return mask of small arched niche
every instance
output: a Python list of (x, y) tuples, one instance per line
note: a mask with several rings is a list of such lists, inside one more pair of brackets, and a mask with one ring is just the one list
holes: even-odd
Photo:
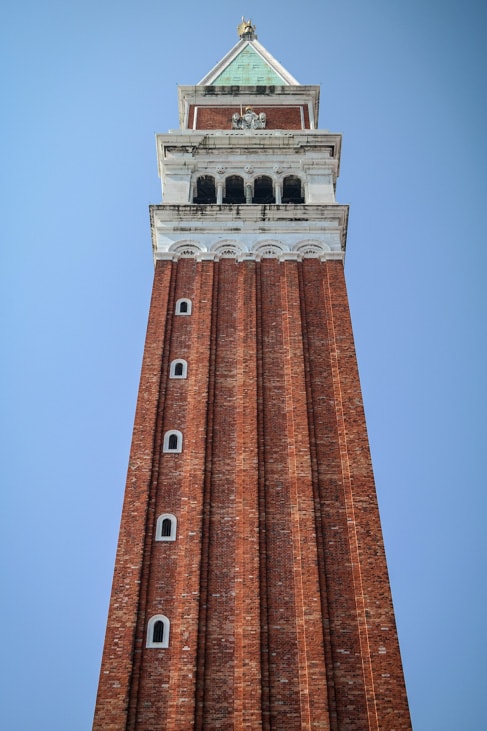
[(175, 315), (182, 315), (186, 316), (191, 315), (192, 309), (192, 303), (190, 299), (184, 298), (180, 298), (182, 299), (177, 300), (175, 308)]
[(170, 379), (187, 379), (187, 361), (183, 359), (176, 359), (171, 362), (170, 367)]
[(176, 541), (177, 523), (177, 518), (172, 514), (163, 514), (158, 517), (156, 527), (156, 541)]
[(159, 614), (150, 618), (147, 627), (146, 648), (167, 648), (169, 645), (170, 621), (165, 615)]
[(182, 444), (183, 436), (181, 432), (177, 430), (172, 430), (165, 433), (163, 443), (163, 453), (182, 453)]

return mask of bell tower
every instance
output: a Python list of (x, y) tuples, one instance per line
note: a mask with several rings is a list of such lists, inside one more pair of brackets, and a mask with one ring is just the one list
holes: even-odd
[(197, 85), (179, 87), (179, 129), (156, 137), (163, 203), (150, 208), (155, 274), (94, 723), (95, 731), (177, 731), (225, 729), (256, 731), (393, 731), (411, 728), (372, 470), (344, 278), (348, 207), (335, 202), (342, 136), (318, 128), (319, 87), (300, 85), (259, 42), (252, 21), (241, 20), (238, 43)]

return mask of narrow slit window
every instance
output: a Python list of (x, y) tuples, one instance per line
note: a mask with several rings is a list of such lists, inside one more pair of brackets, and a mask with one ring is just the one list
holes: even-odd
[(162, 537), (166, 537), (170, 536), (171, 532), (171, 528), (172, 526), (171, 521), (169, 518), (165, 518), (162, 523), (161, 534)]
[(162, 643), (164, 639), (164, 624), (162, 620), (159, 620), (154, 623), (153, 632), (153, 643)]

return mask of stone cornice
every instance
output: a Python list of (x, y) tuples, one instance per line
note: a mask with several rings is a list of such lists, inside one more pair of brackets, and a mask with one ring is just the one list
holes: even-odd
[(223, 257), (241, 258), (273, 256), (283, 260), (314, 257), (329, 259), (343, 259), (345, 251), (348, 220), (348, 205), (312, 205), (298, 204), (276, 205), (179, 205), (161, 204), (150, 206), (152, 238), (155, 259), (171, 259), (189, 257), (217, 259)]
[(316, 159), (322, 164), (328, 165), (332, 164), (335, 169), (335, 176), (339, 175), (342, 135), (323, 130), (292, 131), (294, 132), (257, 130), (248, 131), (226, 130), (219, 130), (211, 132), (179, 131), (156, 135), (156, 141), (160, 176), (162, 176), (162, 168), (180, 167), (182, 163), (187, 169), (193, 161), (218, 158), (220, 164), (233, 156), (259, 155), (263, 161), (278, 156), (292, 157), (294, 163), (297, 153), (300, 157), (300, 165), (306, 165), (308, 159), (312, 164)]
[(271, 148), (306, 147), (319, 149), (332, 145), (339, 151), (341, 147), (342, 135), (324, 130), (298, 130), (294, 131), (278, 130), (217, 130), (211, 131), (175, 130), (165, 134), (156, 134), (158, 149), (181, 148), (181, 152), (194, 153), (203, 148), (213, 149), (226, 148), (230, 146), (262, 149), (264, 145)]
[(189, 221), (196, 222), (203, 221), (205, 226), (219, 226), (221, 222), (240, 222), (244, 226), (249, 224), (259, 226), (272, 222), (293, 223), (304, 224), (314, 222), (323, 222), (338, 219), (343, 223), (348, 216), (348, 205), (338, 204), (284, 204), (280, 205), (272, 204), (261, 205), (253, 204), (237, 204), (207, 205), (189, 204), (185, 205), (171, 204), (150, 205), (151, 220), (166, 221), (176, 225), (180, 222)]

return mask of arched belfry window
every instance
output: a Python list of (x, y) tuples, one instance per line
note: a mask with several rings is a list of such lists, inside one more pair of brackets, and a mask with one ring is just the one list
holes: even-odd
[(275, 204), (275, 198), (273, 188), (273, 180), (268, 176), (260, 176), (255, 179), (254, 184), (254, 193), (252, 201), (255, 204)]
[(225, 185), (225, 196), (223, 199), (223, 204), (245, 204), (245, 199), (244, 182), (242, 177), (235, 175), (226, 178)]
[(172, 514), (163, 514), (158, 517), (156, 525), (156, 541), (176, 541), (177, 523), (177, 518)]
[(186, 360), (182, 359), (176, 359), (171, 362), (170, 369), (170, 379), (183, 379), (187, 378), (187, 364)]
[(176, 305), (175, 311), (176, 315), (190, 315), (192, 311), (192, 304), (191, 300), (184, 298), (177, 300)]
[(165, 433), (164, 437), (163, 446), (163, 452), (168, 453), (180, 453), (182, 450), (182, 441), (183, 437), (181, 432), (177, 430), (172, 430)]
[(212, 204), (216, 203), (216, 198), (215, 177), (208, 175), (198, 177), (196, 185), (196, 194), (193, 202), (199, 204)]
[(167, 648), (169, 645), (170, 621), (165, 615), (159, 614), (150, 618), (147, 628), (146, 648)]
[(297, 204), (304, 203), (304, 200), (302, 188), (302, 183), (299, 177), (292, 175), (288, 175), (283, 180), (282, 204), (290, 203)]

